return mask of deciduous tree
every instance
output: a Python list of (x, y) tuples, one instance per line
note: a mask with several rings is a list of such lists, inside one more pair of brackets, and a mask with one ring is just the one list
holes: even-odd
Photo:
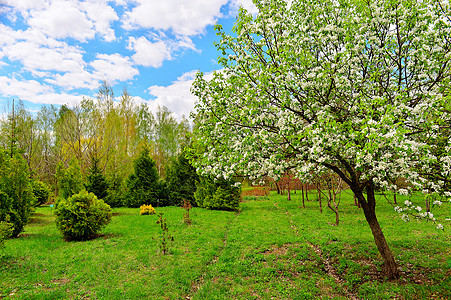
[[(217, 31), (222, 40), (216, 45), (222, 56), (218, 59), (224, 69), (215, 73), (209, 82), (199, 73), (192, 88), (199, 101), (196, 107), (198, 113), (200, 140), (207, 152), (197, 163), (198, 168), (217, 176), (229, 177), (238, 171), (253, 178), (265, 175), (276, 178), (289, 168), (300, 176), (312, 170), (329, 169), (336, 173), (352, 190), (360, 204), (384, 263), (387, 277), (399, 277), (399, 271), (376, 216), (375, 186), (396, 189), (387, 179), (403, 177), (412, 186), (431, 193), (441, 189), (440, 182), (432, 182), (425, 176), (434, 162), (440, 161), (445, 172), (449, 172), (449, 151), (440, 157), (433, 156), (434, 146), (418, 137), (436, 136), (441, 126), (435, 124), (439, 115), (442, 120), (450, 120), (450, 113), (443, 110), (447, 90), (450, 86), (451, 28), (449, 5), (447, 1), (383, 0), (369, 1), (347, 0), (340, 1), (282, 0), (254, 1), (260, 11), (255, 17), (243, 10), (239, 13), (233, 35), (226, 34), (218, 24)], [(449, 149), (451, 140), (444, 141), (444, 149)]]

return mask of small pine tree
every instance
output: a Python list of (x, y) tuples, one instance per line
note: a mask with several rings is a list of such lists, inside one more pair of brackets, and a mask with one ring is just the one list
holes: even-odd
[(99, 159), (95, 157), (92, 157), (91, 164), (87, 178), (87, 182), (85, 185), (87, 191), (95, 194), (98, 199), (105, 199), (108, 194), (108, 184), (105, 177), (102, 172), (99, 166)]

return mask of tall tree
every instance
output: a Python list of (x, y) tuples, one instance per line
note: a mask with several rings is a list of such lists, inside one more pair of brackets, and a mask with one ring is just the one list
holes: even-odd
[[(218, 176), (228, 177), (239, 171), (253, 178), (267, 174), (275, 178), (288, 169), (301, 175), (315, 169), (326, 168), (336, 173), (351, 188), (360, 204), (382, 258), (388, 277), (399, 277), (399, 270), (376, 217), (375, 185), (385, 188), (396, 188), (389, 184), (389, 178), (403, 177), (413, 186), (433, 191), (441, 188), (439, 184), (430, 181), (423, 175), (438, 158), (431, 155), (434, 146), (418, 138), (420, 133), (424, 136), (432, 136), (438, 133), (435, 124), (437, 114), (450, 121), (450, 114), (437, 112), (444, 106), (446, 90), (450, 83), (451, 29), (449, 6), (447, 2), (406, 0), (400, 1), (381, 0), (371, 1), (345, 0), (341, 1), (281, 0), (254, 1), (260, 11), (255, 17), (241, 9), (234, 29), (236, 36), (228, 35), (217, 25), (221, 40), (216, 46), (223, 55), (219, 60), (223, 67), (222, 71), (215, 72), (212, 80), (206, 81), (199, 73), (193, 86), (193, 92), (198, 96), (199, 142), (205, 146), (207, 153), (197, 163), (197, 167), (208, 166), (205, 170)], [(447, 148), (451, 146), (449, 138), (445, 143)], [(449, 172), (449, 165), (443, 165), (445, 171)], [(450, 160), (449, 152), (443, 155)]]

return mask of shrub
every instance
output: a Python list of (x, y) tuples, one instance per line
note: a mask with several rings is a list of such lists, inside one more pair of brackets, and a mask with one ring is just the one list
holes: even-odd
[(12, 237), (16, 237), (22, 232), (24, 227), (28, 220), (31, 210), (31, 203), (33, 203), (35, 198), (32, 191), (30, 180), (30, 176), (26, 162), (20, 154), (8, 155), (4, 150), (0, 148), (0, 221), (5, 221), (9, 218), (9, 223), (13, 225)]
[(94, 194), (84, 190), (79, 193), (72, 196), (67, 199), (62, 199), (59, 203), (57, 208), (55, 211), (57, 228), (62, 232), (63, 236), (66, 240), (87, 240), (95, 237), (97, 233), (111, 221), (112, 214), (111, 211), (111, 207), (102, 200), (97, 198)]
[(120, 207), (124, 205), (125, 191), (125, 183), (122, 176), (115, 174), (114, 173), (112, 177), (108, 179), (107, 183), (108, 187), (107, 196), (103, 199), (105, 203), (106, 203), (112, 207)]
[(234, 186), (234, 181), (221, 179), (215, 181), (215, 180), (209, 177), (200, 177), (200, 180), (196, 183), (197, 189), (194, 195), (196, 202), (198, 206), (211, 209), (226, 210), (237, 210), (239, 206), (240, 198), (240, 188)]
[(152, 206), (153, 205), (143, 205), (141, 206), (140, 207), (140, 215), (150, 215), (155, 214), (156, 211), (155, 210)]
[(7, 217), (5, 221), (0, 221), (0, 250), (4, 248), (4, 244), (5, 240), (9, 238), (12, 235), (13, 231), (13, 224), (9, 223), (9, 216)]
[(32, 184), (32, 191), (35, 197), (35, 201), (33, 202), (33, 206), (37, 207), (47, 202), (49, 198), (51, 191), (49, 187), (44, 182), (40, 181), (33, 181)]

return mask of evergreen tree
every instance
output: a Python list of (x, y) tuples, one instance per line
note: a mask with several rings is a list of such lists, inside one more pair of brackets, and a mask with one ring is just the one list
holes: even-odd
[(160, 204), (159, 198), (160, 192), (160, 188), (158, 172), (156, 168), (155, 161), (150, 157), (148, 148), (144, 148), (141, 152), (139, 156), (134, 162), (134, 172), (129, 177), (126, 182), (128, 191), (126, 196), (125, 203), (128, 207), (138, 207), (144, 204), (150, 204), (153, 206), (159, 206)]
[(166, 173), (167, 174), (166, 179), (167, 184), (169, 201), (170, 205), (182, 205), (184, 199), (189, 201), (193, 206), (195, 203), (194, 194), (196, 190), (196, 182), (199, 178), (194, 167), (190, 163), (186, 156), (186, 151), (182, 151), (177, 158), (173, 159)]
[(6, 221), (13, 225), (12, 237), (16, 237), (22, 232), (24, 227), (28, 220), (31, 210), (31, 205), (35, 200), (30, 182), (30, 178), (26, 162), (21, 155), (15, 154), (11, 157), (10, 153), (7, 152), (0, 148), (0, 221)]
[(102, 172), (99, 166), (99, 159), (95, 157), (92, 157), (91, 164), (87, 178), (87, 182), (85, 185), (87, 191), (95, 194), (98, 199), (103, 199), (107, 197), (108, 193), (108, 184), (105, 177)]

